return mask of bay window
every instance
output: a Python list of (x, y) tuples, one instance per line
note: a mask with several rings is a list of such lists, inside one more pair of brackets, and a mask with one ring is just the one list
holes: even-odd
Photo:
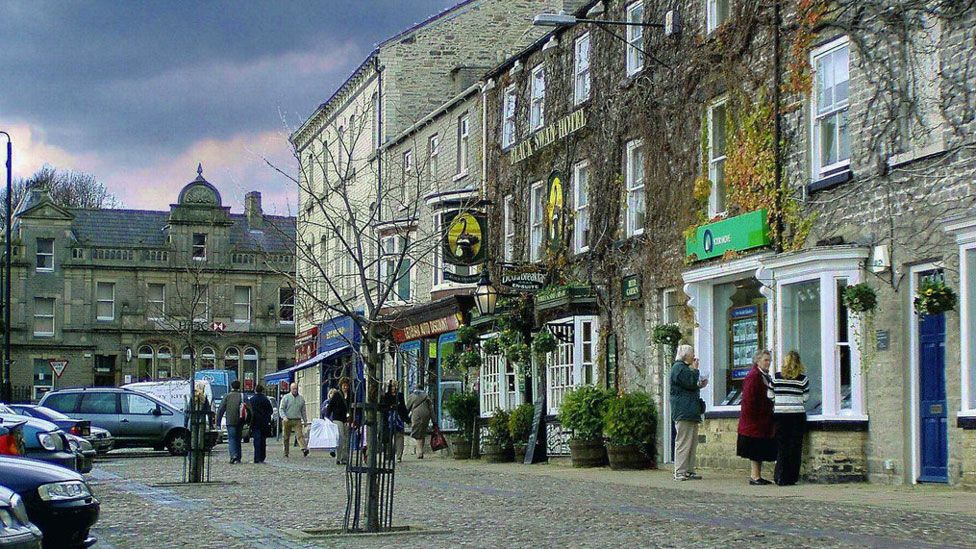
[[(496, 409), (509, 411), (521, 404), (522, 398), (516, 368), (506, 360), (503, 354), (483, 354), (482, 367), (479, 372), (480, 389), (480, 407), (481, 417), (490, 417)], [(497, 332), (482, 337), (482, 341), (497, 337)]]
[(848, 166), (850, 157), (850, 142), (848, 116), (849, 106), (849, 63), (850, 51), (847, 37), (841, 37), (813, 51), (811, 55), (811, 64), (815, 72), (812, 106), (812, 139), (813, 175), (815, 179), (821, 178)]
[(568, 317), (548, 323), (546, 328), (556, 336), (557, 342), (556, 350), (547, 355), (545, 366), (547, 370), (546, 382), (547, 398), (547, 410), (549, 414), (556, 414), (566, 393), (579, 386), (591, 385), (595, 382), (594, 363), (597, 354), (596, 343), (596, 336), (599, 332), (598, 317), (589, 315)]

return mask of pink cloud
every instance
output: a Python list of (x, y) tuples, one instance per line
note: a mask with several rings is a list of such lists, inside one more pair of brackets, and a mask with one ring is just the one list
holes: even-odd
[[(18, 122), (4, 128), (10, 134), (13, 144), (13, 178), (20, 178), (28, 177), (46, 164), (61, 168), (67, 168), (79, 171), (95, 172), (103, 164), (95, 153), (86, 153), (78, 154), (69, 152), (54, 144), (47, 142), (44, 131), (37, 126), (24, 122)], [(7, 161), (4, 156), (3, 162)]]

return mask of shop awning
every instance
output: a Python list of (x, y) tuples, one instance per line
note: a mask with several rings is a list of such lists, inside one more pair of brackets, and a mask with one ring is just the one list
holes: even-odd
[(347, 345), (345, 346), (329, 350), (318, 354), (302, 362), (283, 370), (267, 374), (264, 376), (266, 384), (275, 383), (282, 381), (291, 381), (295, 372), (312, 367), (323, 361), (351, 351), (351, 346)]
[(461, 322), (458, 318), (460, 313), (471, 309), (474, 305), (473, 297), (469, 295), (453, 295), (434, 301), (407, 308), (385, 317), (393, 331), (393, 339), (398, 343), (423, 338), (436, 336), (443, 333), (455, 330)]

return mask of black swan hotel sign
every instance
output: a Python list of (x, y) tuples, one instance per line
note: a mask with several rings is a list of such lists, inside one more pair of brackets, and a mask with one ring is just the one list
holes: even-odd
[(565, 138), (586, 126), (586, 114), (582, 108), (561, 118), (537, 132), (531, 137), (514, 146), (510, 155), (510, 161), (513, 165), (527, 159), (535, 153), (557, 140)]

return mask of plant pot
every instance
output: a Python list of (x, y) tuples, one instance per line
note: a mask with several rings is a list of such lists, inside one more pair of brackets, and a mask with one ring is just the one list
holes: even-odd
[(527, 443), (517, 443), (512, 447), (514, 448), (515, 462), (518, 463), (523, 463), (525, 459), (525, 455), (527, 451), (528, 445)]
[(614, 470), (634, 470), (654, 468), (656, 465), (651, 457), (644, 452), (641, 445), (632, 444), (618, 445), (607, 443), (607, 451), (610, 468)]
[(469, 459), (471, 455), (472, 443), (471, 441), (459, 436), (453, 436), (449, 438), (451, 449), (454, 459), (461, 460)]
[(599, 467), (607, 464), (607, 452), (601, 440), (583, 440), (571, 439), (569, 442), (571, 457), (573, 467), (583, 468), (588, 467)]
[(487, 463), (500, 463), (511, 462), (513, 459), (513, 451), (511, 446), (492, 444), (486, 444), (484, 447), (484, 451), (483, 455), (484, 459)]

